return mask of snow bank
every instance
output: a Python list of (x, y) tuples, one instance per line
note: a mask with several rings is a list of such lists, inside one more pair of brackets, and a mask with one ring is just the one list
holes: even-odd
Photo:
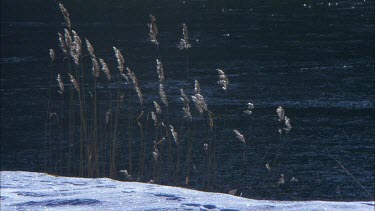
[(366, 210), (373, 211), (375, 208), (375, 202), (335, 202), (313, 201), (277, 201), (255, 200), (238, 197), (225, 194), (203, 192), (181, 188), (134, 182), (121, 182), (105, 178), (95, 179), (58, 177), (42, 173), (25, 172), (17, 171), (1, 171), (1, 211), (10, 210), (219, 210), (223, 211), (246, 210)]

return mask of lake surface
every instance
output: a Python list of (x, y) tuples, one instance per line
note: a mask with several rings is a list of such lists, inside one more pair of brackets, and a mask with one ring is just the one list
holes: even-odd
[[(176, 181), (168, 178), (174, 174), (170, 152), (175, 153), (175, 145), (170, 136), (164, 144), (164, 158), (157, 182), (164, 184), (184, 186), (186, 173), (183, 169), (190, 169), (190, 188), (222, 192), (238, 189), (236, 194), (251, 198), (289, 200), (373, 200), (375, 190), (374, 71), (374, 1), (315, 1), (275, 3), (254, 2), (192, 1), (187, 0), (132, 3), (95, 1), (91, 4), (65, 2), (75, 29), (83, 40), (86, 36), (94, 46), (96, 55), (106, 60), (111, 71), (117, 72), (112, 46), (116, 46), (124, 54), (126, 65), (136, 73), (144, 98), (144, 106), (140, 107), (131, 86), (99, 79), (97, 86), (100, 95), (99, 110), (102, 120), (108, 110), (116, 111), (116, 94), (120, 87), (126, 94), (120, 116), (116, 160), (116, 170), (129, 169), (129, 160), (134, 161), (132, 175), (138, 177), (141, 148), (145, 145), (145, 171), (151, 172), (154, 164), (152, 154), (155, 131), (151, 120), (145, 118), (153, 108), (153, 101), (161, 102), (158, 95), (159, 82), (157, 76), (155, 59), (160, 57), (163, 62), (166, 79), (164, 86), (168, 99), (168, 122), (174, 125), (181, 138), (181, 177)], [(66, 74), (67, 64), (58, 45), (57, 32), (63, 32), (63, 19), (56, 4), (42, 1), (3, 1), (2, 5), (1, 38), (1, 170), (22, 170), (48, 172), (65, 175), (78, 175), (76, 150), (69, 168), (66, 160), (70, 152), (68, 110), (69, 90), (73, 89)], [(214, 129), (209, 130), (207, 115), (200, 116), (191, 102), (193, 122), (182, 121), (182, 105), (179, 88), (184, 88), (188, 95), (193, 95), (194, 80), (200, 81), (201, 91), (215, 120)], [(186, 79), (186, 53), (176, 48), (182, 35), (182, 22), (187, 24), (192, 47), (188, 53), (189, 79)], [(147, 25), (150, 12), (157, 18), (159, 51), (149, 42)], [(280, 125), (276, 111), (282, 105), (293, 127), (289, 133), (280, 135), (277, 131)], [(63, 109), (55, 78), (58, 73), (62, 74), (67, 90)], [(230, 81), (227, 92), (220, 90), (216, 68), (223, 69)], [(59, 114), (63, 127), (61, 134), (57, 122), (46, 121), (49, 101), (51, 111)], [(204, 142), (214, 146), (211, 170), (207, 173), (207, 153), (204, 149)], [(150, 127), (142, 138), (136, 120), (142, 109), (144, 113), (142, 125)], [(57, 58), (52, 70), (52, 87), (50, 78), (51, 64), (48, 53), (50, 48), (55, 49)], [(188, 140), (193, 140), (192, 161), (186, 162)], [(246, 140), (246, 146), (235, 138), (234, 128), (242, 132)], [(253, 114), (249, 116), (243, 113), (249, 101), (254, 104)], [(79, 133), (79, 107), (75, 106), (76, 111), (75, 136)], [(86, 63), (82, 62), (87, 75), (91, 75), (91, 66), (86, 56)], [(155, 178), (149, 173), (139, 177), (142, 182)], [(108, 168), (107, 157), (101, 165)], [(278, 183), (284, 174), (285, 184)], [(129, 142), (133, 151), (129, 158)], [(211, 179), (207, 187), (207, 174)], [(91, 94), (86, 90), (86, 100)], [(270, 172), (266, 167), (267, 162), (271, 167)], [(116, 178), (125, 179), (120, 173)], [(51, 87), (51, 98), (47, 97)]]

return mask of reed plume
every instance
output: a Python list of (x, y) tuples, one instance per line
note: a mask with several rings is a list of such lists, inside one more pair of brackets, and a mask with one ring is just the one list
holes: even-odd
[(72, 76), (69, 72), (68, 74), (70, 78), (70, 80), (72, 83), (77, 92), (80, 92), (80, 88), (76, 80), (73, 75)]
[(227, 90), (227, 87), (229, 83), (229, 81), (225, 74), (223, 70), (219, 69), (217, 69), (219, 76), (219, 78), (220, 80), (216, 82), (220, 85), (221, 85), (223, 90)]
[(97, 60), (96, 57), (91, 57), (92, 65), (92, 73), (95, 78), (98, 78), (100, 74), (99, 65)]
[(64, 54), (68, 55), (68, 51), (66, 43), (64, 37), (61, 33), (58, 33), (59, 45)]
[(195, 94), (200, 94), (200, 86), (198, 81), (196, 79), (195, 81), (195, 89), (194, 87)]
[(87, 45), (87, 50), (88, 50), (91, 57), (96, 57), (94, 51), (94, 49), (92, 45), (88, 39), (86, 38), (85, 37), (86, 47)]
[(164, 71), (162, 62), (160, 60), (156, 59), (157, 67), (157, 71), (160, 83), (163, 83), (165, 78), (164, 75)]
[(120, 170), (119, 172), (124, 174), (125, 178), (130, 181), (132, 180), (132, 176), (129, 174), (127, 170)]
[(178, 145), (179, 141), (178, 143), (178, 133), (177, 133), (172, 125), (170, 125), (170, 130), (174, 139), (175, 143)]
[(248, 105), (248, 109), (250, 110), (254, 109), (254, 105), (253, 104), (249, 102)]
[(180, 39), (180, 44), (179, 42), (178, 49), (180, 50), (187, 49), (191, 48), (191, 44), (189, 42), (188, 30), (186, 24), (184, 24), (186, 23), (182, 24), (183, 30), (183, 37), (184, 38)]
[(235, 134), (237, 139), (244, 143), (246, 143), (245, 140), (244, 136), (237, 130), (233, 130), (233, 131)]
[(286, 132), (284, 133), (289, 133), (289, 132), (292, 128), (291, 123), (290, 125), (290, 120), (286, 115), (285, 117), (285, 112), (283, 108), (280, 106), (279, 106), (276, 111), (279, 119), (279, 123), (280, 122), (284, 120), (285, 127), (283, 128), (279, 128), (278, 130), (280, 134), (282, 134), (284, 130)]
[(182, 100), (184, 105), (183, 106), (184, 117), (189, 119), (190, 121), (192, 120), (192, 116), (190, 110), (189, 101), (190, 103), (189, 99), (184, 92), (183, 89), (180, 89), (181, 95), (180, 99)]
[(120, 75), (128, 82), (129, 82), (129, 78), (128, 77), (124, 72), (124, 62), (125, 62), (122, 54), (114, 45), (113, 47), (117, 61), (118, 65), (118, 68), (120, 72)]
[(161, 100), (165, 106), (168, 106), (168, 102), (167, 100), (166, 93), (165, 93), (163, 84), (160, 83), (159, 86), (159, 95), (161, 99)]
[(204, 143), (203, 147), (206, 152), (208, 149), (208, 144), (206, 143)]
[(140, 104), (143, 105), (143, 96), (139, 87), (137, 78), (136, 77), (135, 73), (128, 68), (127, 67), (128, 73), (128, 75), (132, 80), (134, 87), (135, 90), (138, 96)]
[(285, 179), (284, 174), (281, 174), (277, 184), (280, 185), (284, 185), (285, 183)]
[(230, 190), (228, 194), (231, 195), (235, 195), (237, 193), (238, 189), (233, 189), (231, 190)]
[(277, 115), (278, 115), (279, 121), (280, 121), (284, 120), (285, 116), (285, 112), (283, 108), (280, 106), (279, 106), (276, 111)]
[(58, 92), (61, 94), (63, 94), (64, 90), (64, 85), (62, 81), (60, 73), (59, 75), (58, 73), (56, 81), (57, 79), (59, 87), (60, 90)]
[(246, 111), (242, 111), (246, 114), (251, 115), (252, 113), (252, 111), (250, 110), (244, 110)]
[(99, 60), (101, 64), (102, 68), (101, 68), (104, 73), (109, 81), (111, 80), (111, 75), (107, 65), (103, 59), (101, 58), (99, 58)]
[(67, 49), (67, 51), (70, 51), (68, 52), (70, 56), (71, 54), (71, 52), (72, 40), (70, 32), (66, 29), (64, 29), (64, 36), (65, 42)]
[(156, 112), (151, 111), (151, 115), (153, 122), (154, 120), (154, 125), (157, 126), (157, 117), (155, 113)]
[(50, 58), (52, 63), (53, 61), (54, 63), (55, 57), (55, 53), (53, 49), (50, 49), (49, 52)]
[(82, 42), (80, 38), (76, 32), (77, 31), (72, 30), (73, 38), (73, 40), (71, 46), (70, 52), (73, 59), (76, 65), (80, 64), (79, 63), (79, 59), (81, 54), (81, 48)]
[(203, 96), (199, 94), (195, 94), (194, 96), (191, 96), (192, 99), (196, 107), (196, 108), (200, 114), (203, 114), (204, 111), (208, 111), (208, 108)]
[(71, 29), (71, 22), (68, 11), (66, 9), (63, 5), (64, 4), (59, 3), (59, 6), (62, 14), (65, 20), (65, 23), (68, 28)]
[(97, 58), (96, 57), (93, 46), (92, 45), (88, 39), (86, 37), (85, 39), (86, 45), (90, 55), (92, 64), (92, 73), (95, 78), (98, 78), (100, 73), (100, 70)]
[(105, 120), (107, 126), (108, 123), (111, 115), (111, 111), (107, 111), (105, 114)]
[(254, 105), (253, 104), (249, 102), (247, 105), (248, 105), (248, 109), (243, 112), (246, 114), (251, 115), (252, 113), (253, 108), (254, 110)]
[(158, 150), (156, 145), (155, 144), (154, 149), (153, 154), (152, 152), (155, 161), (158, 162), (159, 156), (159, 150)]
[(271, 171), (271, 167), (269, 163), (266, 163), (265, 166), (269, 174)]
[(162, 112), (160, 105), (155, 101), (154, 100), (154, 104), (155, 110), (157, 114), (161, 114)]
[(291, 124), (290, 123), (290, 119), (286, 116), (284, 117), (285, 121), (285, 125), (286, 127), (284, 129), (286, 133), (290, 133), (289, 132), (292, 128)]
[(200, 114), (203, 114), (204, 111), (208, 111), (208, 108), (203, 96), (200, 93), (200, 86), (198, 81), (196, 79), (195, 82), (195, 89), (194, 87), (195, 95), (191, 97), (197, 109)]
[(157, 40), (158, 29), (156, 23), (156, 19), (151, 13), (150, 15), (150, 23), (147, 24), (149, 28), (149, 35), (151, 43), (152, 43), (158, 46), (159, 44)]

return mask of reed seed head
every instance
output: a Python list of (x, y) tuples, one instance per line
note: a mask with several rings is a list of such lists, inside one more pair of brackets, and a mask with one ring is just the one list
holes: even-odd
[(204, 143), (203, 147), (206, 152), (208, 149), (208, 144), (206, 143)]
[(285, 112), (283, 108), (280, 106), (279, 106), (276, 111), (278, 116), (279, 120), (280, 121), (284, 120), (285, 116)]
[(186, 94), (185, 94), (183, 89), (180, 89), (181, 96), (181, 100), (185, 103), (185, 102), (187, 103), (191, 102), (190, 101)]
[(269, 174), (271, 170), (271, 167), (269, 163), (267, 163), (265, 164), (267, 171), (268, 169)]
[(168, 106), (168, 103), (166, 95), (163, 84), (160, 83), (159, 86), (159, 95), (161, 99), (161, 100), (165, 106)]
[(81, 50), (82, 42), (80, 38), (76, 32), (77, 31), (72, 30), (73, 38), (72, 46), (71, 47), (70, 52), (73, 59), (76, 65), (80, 64), (79, 63), (79, 59), (81, 55)]
[(208, 108), (203, 96), (199, 94), (195, 94), (195, 95), (191, 97), (196, 107), (196, 108), (200, 114), (203, 114), (204, 111), (208, 111)]
[(67, 45), (66, 45), (64, 36), (60, 33), (58, 33), (59, 45), (64, 54), (68, 55), (68, 52)]
[(59, 75), (58, 73), (56, 81), (57, 80), (58, 81), (59, 91), (57, 91), (61, 94), (63, 94), (64, 90), (64, 85), (62, 81), (60, 73)]
[(53, 49), (50, 49), (49, 52), (50, 58), (52, 63), (53, 61), (54, 63), (55, 57), (55, 53)]
[(254, 110), (254, 105), (253, 104), (249, 102), (247, 105), (248, 105), (248, 109), (243, 112), (246, 114), (251, 115), (252, 113), (253, 108)]
[(217, 69), (219, 76), (219, 78), (220, 80), (216, 82), (220, 85), (221, 85), (223, 90), (227, 90), (227, 87), (229, 83), (229, 81), (225, 74), (223, 70), (219, 69)]
[(282, 185), (286, 183), (285, 182), (284, 174), (281, 174), (279, 180), (278, 181), (278, 185)]
[(69, 73), (68, 74), (73, 85), (77, 92), (80, 92), (80, 87), (79, 87), (78, 83), (74, 77), (74, 76)]
[(292, 128), (291, 124), (290, 123), (290, 119), (286, 116), (284, 117), (285, 121), (285, 125), (286, 127), (284, 129), (286, 133), (290, 133), (289, 132)]
[(299, 182), (297, 181), (299, 180), (294, 177), (292, 177), (290, 181), (293, 182)]
[(183, 32), (183, 38), (181, 39), (179, 44), (178, 47), (179, 50), (187, 49), (191, 48), (191, 44), (189, 42), (188, 30), (186, 24), (184, 24), (186, 23), (182, 24)]
[(157, 67), (157, 71), (159, 79), (159, 82), (162, 83), (163, 83), (165, 78), (164, 75), (164, 71), (162, 62), (160, 60), (156, 59)]
[(244, 136), (237, 130), (233, 130), (233, 131), (235, 134), (237, 139), (244, 143), (246, 143), (245, 140)]
[(100, 70), (98, 62), (96, 58), (97, 57), (91, 57), (92, 65), (92, 73), (95, 78), (98, 78), (100, 74)]
[(57, 120), (58, 118), (58, 116), (56, 112), (51, 112), (49, 116), (49, 119), (53, 118), (51, 117), (56, 117)]
[(87, 50), (88, 50), (91, 57), (96, 57), (94, 51), (94, 49), (92, 45), (88, 39), (86, 38), (85, 37), (86, 47), (87, 45)]
[(99, 58), (99, 60), (101, 64), (102, 68), (101, 68), (104, 73), (109, 81), (111, 80), (111, 75), (107, 65), (103, 59), (101, 58)]
[(182, 100), (184, 105), (183, 106), (184, 117), (190, 119), (188, 120), (192, 120), (192, 116), (190, 110), (189, 101), (190, 103), (189, 99), (184, 92), (183, 89), (180, 89), (181, 95), (180, 99)]
[(160, 105), (155, 101), (154, 100), (154, 104), (155, 110), (157, 114), (161, 114), (162, 112)]
[(143, 96), (139, 87), (137, 85), (135, 88), (139, 101), (142, 106), (143, 104)]
[(151, 43), (152, 43), (158, 46), (159, 44), (157, 40), (158, 29), (156, 23), (156, 19), (151, 13), (150, 15), (150, 23), (147, 24), (149, 28), (149, 35)]
[(151, 110), (151, 115), (153, 122), (154, 120), (154, 125), (157, 126), (157, 118), (156, 114), (152, 111)]
[(106, 126), (108, 123), (110, 118), (111, 112), (112, 111), (107, 111), (105, 114), (105, 118)]
[(195, 94), (200, 94), (200, 86), (198, 80), (195, 80), (195, 89), (194, 87)]
[(64, 35), (65, 43), (70, 54), (72, 43), (72, 39), (70, 33), (67, 29), (64, 29)]
[(251, 115), (252, 113), (252, 111), (248, 110), (246, 110), (242, 112), (246, 113), (244, 114)]
[(156, 146), (154, 146), (154, 149), (153, 154), (152, 152), (155, 162), (158, 162), (159, 156), (159, 152)]
[(60, 10), (65, 20), (65, 23), (68, 28), (71, 29), (71, 23), (68, 11), (66, 9), (63, 5), (64, 4), (59, 3)]
[(118, 68), (120, 72), (120, 75), (125, 78), (126, 81), (129, 82), (129, 80), (126, 74), (124, 74), (124, 59), (122, 53), (117, 48), (113, 46), (113, 47), (115, 54), (118, 64)]
[(175, 142), (178, 146), (179, 141), (178, 143), (178, 135), (173, 126), (171, 124), (170, 126), (170, 130), (174, 139)]
[(231, 195), (235, 195), (237, 193), (238, 189), (233, 189), (229, 191), (230, 196)]
[(132, 180), (132, 176), (129, 174), (127, 170), (120, 170), (119, 172), (124, 174), (125, 178), (130, 181)]
[(253, 104), (249, 102), (248, 105), (248, 109), (250, 110), (254, 109), (254, 105)]
[(140, 104), (143, 105), (143, 96), (140, 89), (138, 85), (138, 81), (136, 77), (135, 73), (128, 68), (127, 67), (128, 73), (128, 75), (132, 80), (134, 87), (135, 90), (138, 96)]

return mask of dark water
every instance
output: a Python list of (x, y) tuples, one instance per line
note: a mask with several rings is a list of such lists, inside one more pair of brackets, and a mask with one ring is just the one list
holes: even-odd
[[(191, 135), (194, 139), (193, 164), (191, 187), (204, 190), (206, 159), (203, 144), (215, 139), (217, 145), (215, 159), (217, 166), (213, 183), (209, 190), (224, 192), (235, 189), (245, 197), (268, 199), (370, 200), (375, 193), (374, 118), (374, 1), (339, 1), (335, 2), (315, 1), (276, 3), (233, 1), (145, 1), (141, 3), (113, 1), (88, 4), (82, 3), (64, 2), (71, 15), (73, 27), (82, 38), (87, 36), (94, 45), (97, 56), (107, 60), (110, 68), (115, 69), (116, 65), (112, 50), (113, 45), (122, 50), (128, 65), (136, 72), (145, 100), (144, 112), (149, 112), (155, 99), (159, 101), (155, 59), (158, 53), (148, 40), (147, 22), (150, 12), (158, 18), (160, 53), (164, 66), (171, 119), (184, 141), (186, 128), (181, 126), (181, 102), (179, 98), (179, 88), (184, 87), (190, 96), (193, 92), (193, 80), (199, 80), (203, 94), (211, 110), (217, 118), (215, 130), (209, 133), (208, 127), (195, 111), (195, 127)], [(16, 170), (45, 171), (45, 126), (50, 78), (50, 63), (47, 50), (54, 48), (58, 56), (55, 74), (63, 72), (64, 67), (57, 41), (57, 33), (63, 30), (61, 15), (55, 2), (33, 1), (3, 1), (1, 24), (1, 170)], [(127, 137), (131, 136), (136, 151), (139, 131), (135, 129), (128, 132), (128, 120), (119, 123), (124, 132), (120, 132), (119, 156), (118, 169), (127, 169)], [(193, 48), (189, 52), (190, 80), (186, 82), (186, 55), (175, 47), (181, 36), (181, 23), (187, 23)], [(283, 106), (293, 127), (290, 133), (281, 136), (275, 131), (278, 126), (276, 111), (277, 106)], [(226, 95), (216, 83), (217, 76), (216, 68), (224, 69), (230, 82)], [(118, 84), (103, 81), (98, 84), (98, 89), (105, 97), (107, 90), (115, 90)], [(52, 90), (52, 110), (59, 113), (59, 96), (55, 84)], [(234, 138), (233, 129), (242, 131), (247, 141), (246, 147)], [(255, 107), (252, 116), (243, 115), (247, 102), (252, 102)], [(123, 109), (136, 117), (140, 110), (134, 107)], [(287, 183), (283, 185), (276, 185), (282, 173)], [(167, 178), (163, 178), (160, 183), (172, 184)], [(59, 147), (56, 136), (52, 147)], [(272, 166), (269, 173), (265, 166), (266, 162)], [(152, 146), (152, 136), (146, 140)], [(299, 182), (290, 182), (294, 176)], [(53, 156), (46, 160), (55, 161)], [(134, 160), (140, 159), (134, 154)], [(151, 159), (151, 151), (147, 156)]]

